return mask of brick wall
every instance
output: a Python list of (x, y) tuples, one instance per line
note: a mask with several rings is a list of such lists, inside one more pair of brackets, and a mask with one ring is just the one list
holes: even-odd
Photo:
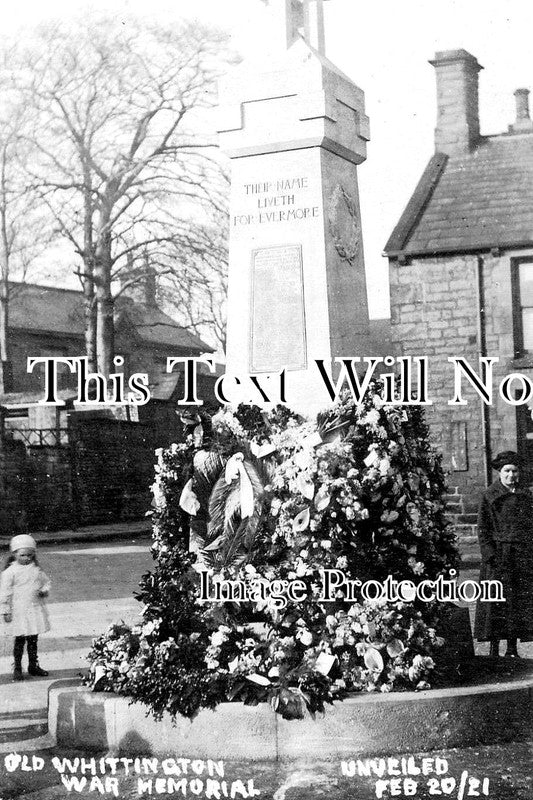
[(77, 417), (72, 415), (70, 423), (71, 483), (78, 524), (82, 525), (140, 518), (149, 510), (151, 500), (150, 487), (153, 482), (154, 468), (154, 426), (100, 417), (93, 418), (81, 414)]
[(26, 451), (26, 457), (24, 466), (26, 491), (23, 503), (29, 530), (58, 530), (76, 527), (77, 521), (72, 495), (70, 454), (68, 446), (29, 446)]
[(69, 443), (55, 446), (25, 446), (22, 442), (10, 439), (8, 431), (0, 435), (0, 538), (6, 538), (25, 530), (55, 530), (99, 523), (142, 518), (150, 507), (151, 498), (150, 489), (154, 473), (154, 426), (99, 417), (90, 419), (83, 415), (81, 419), (75, 420), (69, 429)]
[(26, 458), (25, 449), (23, 443), (6, 441), (0, 435), (0, 537), (10, 537), (27, 529), (27, 521), (24, 503), (26, 492), (25, 470)]

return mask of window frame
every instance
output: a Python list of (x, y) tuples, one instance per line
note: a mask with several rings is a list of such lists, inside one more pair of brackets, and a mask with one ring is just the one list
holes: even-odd
[(511, 279), (512, 301), (513, 334), (514, 352), (514, 358), (520, 358), (533, 356), (533, 348), (530, 350), (525, 348), (524, 343), (523, 316), (523, 308), (529, 308), (533, 309), (533, 305), (529, 306), (523, 306), (521, 302), (520, 283), (520, 266), (523, 264), (531, 264), (533, 270), (533, 254), (526, 256), (517, 256), (511, 258)]

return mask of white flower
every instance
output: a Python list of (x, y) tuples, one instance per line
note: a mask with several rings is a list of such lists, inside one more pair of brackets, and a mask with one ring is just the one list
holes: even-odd
[(313, 636), (311, 632), (307, 629), (303, 629), (296, 634), (297, 638), (299, 638), (301, 642), (304, 646), (310, 646), (313, 640)]
[(388, 473), (390, 469), (390, 462), (388, 458), (384, 457), (379, 460), (379, 465), (378, 463), (379, 471), (381, 476), (386, 476)]
[(212, 645), (216, 647), (220, 647), (224, 642), (226, 638), (225, 634), (220, 630), (218, 630), (211, 635), (210, 639)]
[(379, 419), (379, 412), (374, 408), (369, 411), (362, 419), (362, 423), (371, 426), (369, 427), (374, 427), (378, 425)]
[(272, 516), (277, 516), (281, 507), (282, 503), (282, 501), (278, 498), (274, 498), (271, 502), (271, 512)]
[(158, 624), (154, 621), (149, 621), (142, 626), (142, 633), (144, 636), (148, 636), (154, 632), (158, 628)]

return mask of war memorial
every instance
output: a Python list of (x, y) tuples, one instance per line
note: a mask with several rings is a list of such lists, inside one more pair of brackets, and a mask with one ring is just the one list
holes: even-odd
[[(272, 0), (271, 9), (278, 17), (278, 41), (262, 69), (240, 64), (220, 87), (220, 143), (231, 161), (230, 242), (227, 374), (253, 375), (274, 385), (286, 371), (286, 405), (261, 409), (243, 392), (240, 405), (211, 417), (192, 407), (184, 417), (188, 441), (158, 454), (154, 494), (153, 571), (143, 577), (137, 597), (144, 608), (137, 627), (116, 624), (96, 641), (90, 654), (91, 668), (85, 686), (57, 683), (49, 691), (49, 726), (58, 746), (101, 752), (139, 762), (140, 780), (149, 781), (139, 757), (164, 758), (178, 753), (191, 763), (209, 762), (221, 796), (225, 796), (213, 765), (220, 761), (298, 763), (301, 758), (341, 759), (345, 775), (374, 770), (382, 797), (401, 779), (405, 797), (414, 794), (412, 783), (434, 780), (445, 789), (488, 793), (482, 780), (447, 775), (447, 766), (436, 757), (425, 764), (401, 755), (454, 747), (523, 740), (531, 733), (533, 681), (525, 667), (512, 682), (474, 681), (467, 665), (474, 660), (468, 613), (448, 603), (342, 594), (322, 596), (319, 577), (329, 573), (376, 585), (391, 578), (413, 584), (455, 577), (459, 566), (456, 544), (445, 514), (445, 480), (439, 458), (431, 448), (422, 406), (383, 403), (378, 384), (371, 384), (360, 404), (348, 393), (332, 403), (315, 365), (317, 359), (335, 382), (342, 373), (340, 359), (371, 355), (357, 176), (370, 136), (362, 92), (325, 54), (323, 0)], [(199, 573), (240, 586), (253, 607), (223, 593), (201, 599)], [(283, 604), (247, 591), (275, 581)], [(257, 789), (243, 782), (231, 796), (255, 796)]]

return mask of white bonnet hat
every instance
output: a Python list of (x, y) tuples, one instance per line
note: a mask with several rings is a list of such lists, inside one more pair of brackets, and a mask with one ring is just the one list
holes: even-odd
[(10, 548), (11, 552), (15, 552), (20, 549), (24, 548), (33, 549), (35, 550), (37, 545), (33, 537), (28, 534), (20, 534), (13, 537), (10, 542)]

